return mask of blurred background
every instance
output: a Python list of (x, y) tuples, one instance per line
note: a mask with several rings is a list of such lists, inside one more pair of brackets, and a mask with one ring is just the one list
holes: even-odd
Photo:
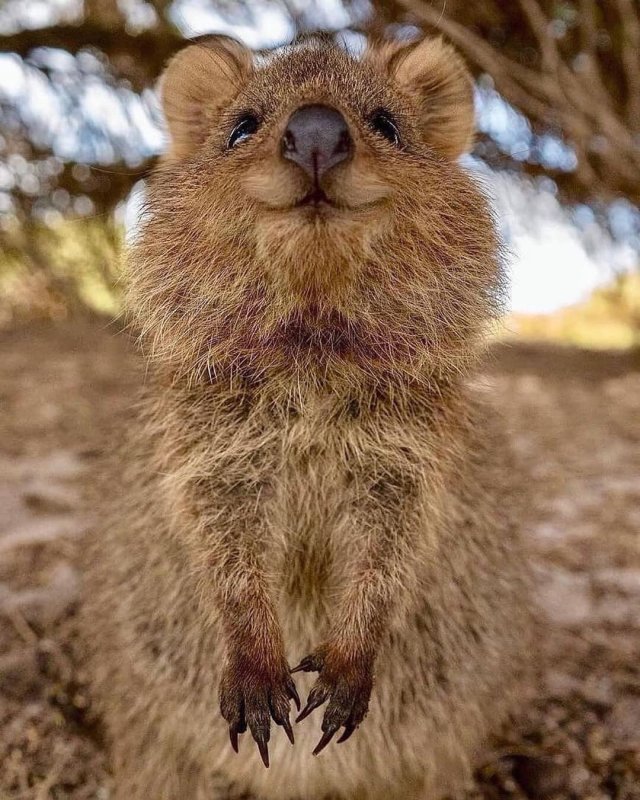
[(523, 697), (520, 719), (504, 731), (480, 766), (466, 800), (640, 800), (640, 0), (59, 0), (0, 0), (0, 800), (109, 800), (109, 778), (99, 722), (94, 715), (75, 629), (75, 612), (81, 600), (78, 554), (96, 508), (92, 495), (99, 458), (121, 434), (144, 373), (137, 352), (120, 330), (121, 262), (126, 236), (135, 230), (147, 176), (166, 141), (154, 86), (167, 59), (191, 37), (210, 32), (229, 33), (257, 49), (276, 49), (300, 32), (327, 31), (357, 52), (368, 36), (411, 37), (422, 31), (441, 34), (460, 49), (474, 74), (478, 137), (465, 165), (477, 175), (494, 205), (508, 255), (511, 283), (508, 313), (479, 382), (507, 424), (516, 458), (533, 498), (521, 521), (534, 558), (537, 612), (542, 626), (537, 651), (545, 657), (540, 691), (533, 700)]

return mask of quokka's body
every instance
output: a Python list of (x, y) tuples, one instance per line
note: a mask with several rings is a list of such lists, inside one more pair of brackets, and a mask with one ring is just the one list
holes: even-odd
[[(235, 41), (219, 38), (186, 49), (170, 64), (162, 87), (172, 146), (151, 187), (147, 220), (131, 258), (129, 307), (143, 332), (150, 373), (138, 421), (121, 458), (116, 508), (89, 551), (84, 629), (91, 644), (95, 694), (111, 742), (116, 800), (201, 800), (250, 795), (268, 800), (412, 798), (434, 800), (462, 785), (489, 734), (509, 711), (527, 655), (526, 581), (517, 532), (512, 466), (494, 414), (486, 411), (468, 382), (486, 324), (495, 312), (501, 279), (492, 224), (482, 196), (453, 159), (469, 144), (472, 114), (470, 81), (455, 54), (439, 41), (378, 48), (357, 61), (327, 43), (308, 42), (259, 66)], [(288, 668), (302, 659), (297, 689), (312, 689), (302, 720), (290, 745), (289, 701), (297, 694)], [(348, 742), (328, 744), (340, 728)]]

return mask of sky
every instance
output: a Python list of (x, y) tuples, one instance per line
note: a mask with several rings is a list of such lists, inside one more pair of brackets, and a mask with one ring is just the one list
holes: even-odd
[[(588, 208), (571, 219), (558, 202), (550, 181), (533, 190), (530, 185), (508, 175), (491, 173), (482, 163), (468, 157), (464, 163), (478, 178), (494, 206), (507, 247), (511, 283), (510, 308), (519, 313), (547, 313), (583, 300), (596, 287), (610, 281), (615, 272), (633, 268), (637, 254), (627, 245), (612, 243), (599, 227)], [(113, 141), (120, 147), (135, 146), (130, 160), (161, 150), (165, 139), (154, 93), (148, 91), (141, 97), (120, 92), (119, 103), (101, 81), (99, 64), (92, 65), (88, 55), (82, 65), (83, 80), (87, 83), (80, 102), (84, 115), (91, 119), (95, 129), (105, 132), (104, 141), (92, 137), (92, 152), (82, 153), (88, 139), (85, 129), (72, 122), (61, 100), (54, 95), (44, 79), (26, 75), (18, 58), (0, 53), (0, 93), (20, 104), (26, 114), (46, 122), (55, 151), (62, 157), (79, 157), (106, 165), (113, 157)], [(258, 1), (252, 8), (252, 18), (225, 19), (210, 10), (206, 0), (177, 0), (173, 7), (174, 20), (188, 37), (208, 32), (230, 33), (255, 48), (288, 41), (292, 34), (290, 24), (274, 7), (266, 8)], [(478, 125), (524, 157), (532, 145), (559, 168), (572, 169), (574, 157), (570, 149), (553, 139), (533, 141), (525, 119), (501, 100), (488, 83), (477, 88), (476, 104)], [(34, 28), (49, 23), (52, 14), (72, 16), (78, 11), (78, 0), (32, 0), (28, 3), (6, 0), (0, 15), (0, 31), (10, 29), (13, 11), (19, 9), (20, 23)], [(317, 0), (316, 11), (325, 26), (340, 29), (350, 22), (339, 0)], [(39, 55), (65, 79), (71, 79), (78, 67), (76, 60), (63, 52), (49, 50)], [(127, 9), (131, 26), (143, 27), (151, 22), (150, 7), (138, 0), (121, 0), (122, 7)], [(133, 226), (139, 202), (138, 192), (130, 201), (125, 218)], [(0, 164), (0, 212), (2, 208), (3, 181), (9, 180), (7, 169)], [(619, 225), (623, 227), (630, 210), (620, 205)], [(309, 6), (302, 0), (290, 0), (292, 5)]]
[(617, 274), (636, 268), (638, 255), (630, 245), (615, 243), (596, 221), (592, 213), (580, 225), (570, 218), (551, 188), (538, 187), (534, 190), (530, 185), (504, 173), (486, 175), (486, 166), (478, 168), (483, 186), (495, 209), (502, 237), (506, 245), (510, 276), (509, 308), (512, 312), (527, 314), (546, 314), (583, 301), (596, 288), (611, 282)]

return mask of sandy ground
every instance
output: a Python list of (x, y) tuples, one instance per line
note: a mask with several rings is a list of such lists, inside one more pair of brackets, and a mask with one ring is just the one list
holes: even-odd
[[(485, 377), (508, 422), (523, 468), (531, 474), (537, 500), (526, 524), (534, 548), (538, 607), (543, 630), (538, 646), (548, 659), (541, 696), (535, 703), (523, 703), (522, 720), (503, 733), (491, 758), (480, 769), (468, 799), (511, 797), (640, 800), (640, 358), (622, 354), (595, 354), (570, 349), (522, 345), (498, 349)], [(108, 779), (98, 723), (92, 716), (82, 666), (73, 650), (73, 620), (81, 578), (74, 563), (89, 516), (84, 492), (97, 457), (127, 413), (137, 382), (137, 362), (125, 338), (96, 323), (31, 327), (0, 334), (0, 744), (0, 800), (109, 798)]]

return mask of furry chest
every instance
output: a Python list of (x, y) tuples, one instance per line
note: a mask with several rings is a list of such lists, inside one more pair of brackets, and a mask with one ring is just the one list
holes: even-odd
[(283, 448), (281, 464), (270, 480), (269, 500), (264, 509), (272, 541), (279, 552), (277, 571), (280, 591), (285, 595), (299, 598), (305, 605), (329, 591), (339, 581), (340, 565), (347, 558), (349, 519), (353, 501), (350, 492), (349, 468), (337, 456), (335, 448), (326, 436), (325, 441), (311, 440)]

